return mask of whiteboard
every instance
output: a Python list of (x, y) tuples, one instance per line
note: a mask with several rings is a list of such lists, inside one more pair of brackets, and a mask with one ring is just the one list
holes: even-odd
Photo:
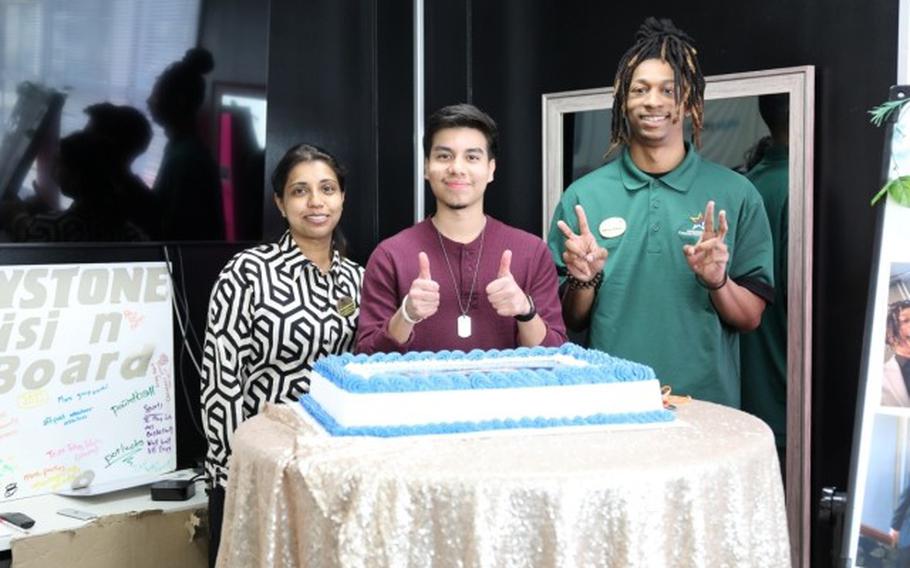
[(171, 310), (172, 287), (166, 263), (160, 262), (141, 263), (25, 265), (0, 267), (0, 477), (1, 501), (68, 489), (75, 478), (87, 471), (94, 472), (94, 483), (104, 483), (173, 471), (176, 466), (173, 341)]

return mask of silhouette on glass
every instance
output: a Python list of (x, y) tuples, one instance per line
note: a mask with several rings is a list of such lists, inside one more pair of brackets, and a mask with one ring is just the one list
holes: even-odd
[(147, 103), (153, 120), (163, 128), (168, 140), (153, 189), (160, 201), (162, 213), (160, 235), (163, 240), (220, 240), (224, 238), (224, 222), (218, 166), (199, 134), (197, 127), (197, 116), (205, 95), (204, 75), (213, 69), (214, 63), (211, 53), (201, 48), (194, 48), (187, 51), (183, 59), (168, 66), (157, 79)]
[(17, 241), (46, 242), (71, 241), (77, 242), (98, 241), (134, 241), (147, 240), (148, 236), (137, 226), (130, 222), (115, 182), (114, 163), (110, 158), (112, 151), (110, 142), (96, 133), (88, 131), (80, 131), (61, 139), (54, 169), (54, 178), (62, 194), (72, 200), (72, 204), (64, 211), (36, 213), (25, 201), (9, 202), (4, 209), (4, 223), (12, 240)]
[(111, 161), (110, 168), (113, 183), (117, 188), (121, 207), (128, 221), (141, 229), (149, 238), (157, 240), (160, 236), (161, 213), (159, 200), (144, 181), (131, 170), (132, 162), (147, 150), (152, 138), (151, 124), (144, 114), (136, 108), (128, 106), (120, 106), (106, 102), (89, 106), (84, 111), (90, 118), (84, 130), (97, 135), (106, 141), (109, 147), (107, 159)]

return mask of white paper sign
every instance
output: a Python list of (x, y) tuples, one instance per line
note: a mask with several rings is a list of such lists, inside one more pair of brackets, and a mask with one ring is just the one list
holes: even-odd
[(67, 489), (80, 472), (93, 471), (95, 484), (171, 471), (176, 467), (173, 343), (171, 308), (171, 284), (166, 265), (160, 262), (71, 265), (25, 265), (0, 267), (0, 490), (0, 501)]

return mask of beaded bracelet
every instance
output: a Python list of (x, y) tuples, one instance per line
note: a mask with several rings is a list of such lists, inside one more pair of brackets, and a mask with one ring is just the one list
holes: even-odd
[(714, 287), (707, 285), (696, 273), (695, 277), (698, 284), (702, 287), (709, 291), (716, 291), (724, 287), (728, 280), (728, 276), (726, 271), (720, 284)]
[(584, 281), (580, 280), (570, 274), (567, 275), (566, 281), (570, 290), (578, 290), (588, 288), (593, 288), (596, 293), (602, 284), (603, 276), (603, 272), (601, 271), (596, 274), (590, 281)]

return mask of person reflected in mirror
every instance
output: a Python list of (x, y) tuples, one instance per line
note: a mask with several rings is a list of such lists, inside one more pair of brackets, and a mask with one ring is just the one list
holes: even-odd
[[(890, 542), (891, 546), (897, 548), (897, 557), (895, 566), (899, 568), (910, 568), (910, 529), (906, 525), (908, 519), (908, 512), (910, 512), (910, 486), (904, 488), (900, 496), (891, 520), (889, 534)], [(902, 534), (906, 536), (901, 537)]]
[(205, 463), (209, 486), (210, 558), (213, 563), (220, 539), (232, 436), (239, 423), (257, 414), (267, 402), (292, 402), (308, 391), (314, 361), (326, 355), (340, 353), (352, 349), (360, 305), (363, 269), (345, 256), (346, 243), (338, 225), (346, 202), (345, 171), (333, 155), (313, 145), (302, 144), (289, 149), (271, 174), (275, 204), (289, 227), (277, 243), (265, 244), (240, 252), (228, 262), (219, 275), (210, 298), (203, 357), (203, 374), (201, 388), (203, 423), (208, 445)]
[(9, 232), (13, 240), (23, 242), (84, 242), (141, 241), (149, 238), (142, 230), (128, 220), (114, 180), (114, 165), (111, 159), (111, 147), (107, 140), (91, 132), (79, 131), (61, 139), (55, 163), (54, 176), (62, 194), (73, 201), (65, 211), (32, 215), (22, 211), (11, 215)]
[(107, 142), (109, 148), (108, 156), (112, 163), (112, 181), (117, 187), (122, 209), (126, 214), (128, 221), (138, 227), (152, 240), (158, 239), (161, 222), (160, 209), (157, 197), (143, 180), (131, 170), (133, 162), (146, 151), (152, 139), (152, 130), (150, 122), (143, 113), (134, 107), (103, 102), (89, 106), (84, 110), (90, 119), (83, 130), (99, 136)]
[[(621, 156), (574, 182), (564, 193), (554, 213), (547, 240), (563, 280), (563, 314), (570, 329), (589, 329), (590, 346), (621, 357), (652, 365), (659, 379), (678, 393), (739, 408), (741, 399), (738, 333), (756, 328), (766, 304), (774, 298), (771, 234), (761, 198), (749, 180), (726, 167), (702, 159), (698, 152), (703, 121), (705, 83), (692, 39), (666, 19), (648, 18), (637, 32), (634, 45), (622, 57), (615, 77), (610, 152), (619, 152)], [(683, 127), (687, 117), (693, 124), (693, 140), (686, 142)], [(655, 322), (660, 322), (661, 336), (669, 339), (655, 343)]]
[(163, 240), (219, 240), (224, 238), (224, 213), (222, 207), (220, 178), (217, 164), (198, 132), (197, 115), (205, 97), (205, 84), (204, 75), (214, 68), (214, 61), (210, 52), (202, 48), (194, 48), (187, 51), (183, 59), (168, 66), (157, 79), (147, 103), (153, 120), (163, 128), (168, 139), (153, 189), (160, 201), (162, 213), (160, 236)]
[(484, 213), (484, 195), (495, 174), (498, 148), (498, 128), (491, 117), (473, 105), (461, 104), (441, 108), (429, 117), (423, 139), (425, 174), (436, 201), (436, 214), (380, 243), (368, 260), (364, 283), (362, 314), (358, 331), (357, 352), (388, 352), (490, 349), (561, 345), (566, 339), (557, 292), (557, 277), (545, 243), (539, 238), (501, 222)]
[(910, 300), (905, 299), (891, 303), (888, 309), (886, 323), (886, 344), (890, 353), (885, 362), (883, 372), (881, 405), (890, 406), (910, 407), (910, 361)]
[(746, 160), (746, 174), (761, 196), (770, 225), (773, 248), (774, 277), (776, 294), (775, 301), (764, 310), (758, 329), (742, 335), (740, 344), (743, 393), (742, 408), (764, 420), (772, 428), (782, 465), (784, 461), (786, 442), (787, 345), (787, 313), (789, 193), (789, 94), (761, 95), (758, 99), (759, 114), (771, 133), (759, 141)]

